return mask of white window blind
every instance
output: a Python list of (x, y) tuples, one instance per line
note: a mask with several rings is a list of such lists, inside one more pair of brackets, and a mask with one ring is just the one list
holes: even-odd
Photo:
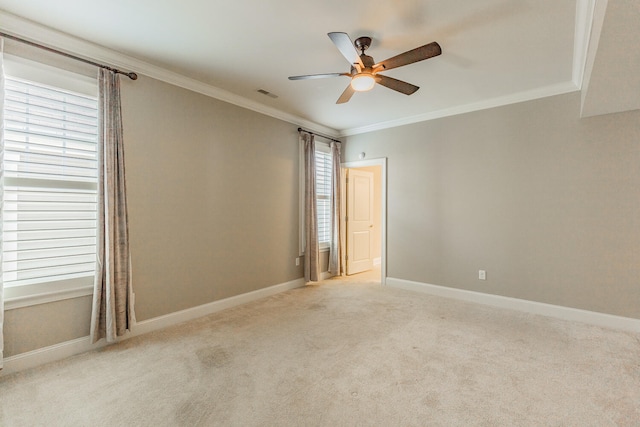
[(97, 98), (7, 76), (5, 82), (3, 166), (4, 170), (3, 197), (3, 270), (4, 286), (9, 287), (93, 276), (95, 269), (97, 213), (97, 154), (98, 120)]
[(316, 195), (317, 205), (318, 227), (318, 239), (321, 246), (329, 246), (331, 239), (331, 217), (330, 206), (332, 171), (332, 157), (330, 152), (316, 150), (315, 154), (316, 166)]

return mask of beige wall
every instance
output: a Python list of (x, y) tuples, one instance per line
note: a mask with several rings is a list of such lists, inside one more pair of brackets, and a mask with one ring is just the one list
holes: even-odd
[(79, 298), (68, 299), (46, 304), (41, 304), (18, 309), (14, 309), (5, 311), (4, 330), (4, 356), (7, 357), (48, 346), (83, 337), (89, 335), (91, 318), (92, 299), (91, 295)]
[[(362, 150), (371, 158), (388, 157), (388, 276), (640, 318), (640, 224), (637, 217), (640, 210), (640, 111), (578, 119), (580, 96), (576, 93), (349, 137), (344, 148), (344, 161), (355, 161)], [(302, 266), (294, 266), (298, 251), (298, 155), (296, 126), (142, 76), (136, 83), (123, 79), (123, 111), (130, 210), (130, 229), (138, 321), (147, 319), (302, 277)], [(88, 335), (90, 296), (5, 312), (5, 357)], [(477, 269), (487, 269), (487, 281), (477, 281)]]
[[(388, 157), (387, 270), (390, 277), (513, 297), (631, 317), (640, 318), (640, 221), (640, 111), (579, 119), (580, 93), (564, 95), (348, 137), (344, 150), (345, 161), (355, 161), (362, 150), (371, 158)], [(478, 281), (478, 269), (487, 270), (487, 281)]]
[[(136, 295), (136, 314), (139, 321), (208, 303), (217, 300), (297, 279), (303, 276), (302, 264), (296, 268), (295, 259), (298, 255), (298, 145), (297, 126), (244, 109), (174, 86), (142, 76), (136, 82), (122, 78), (122, 100), (134, 291)], [(90, 296), (7, 311), (5, 325), (5, 357), (87, 335), (89, 330)]]
[[(320, 262), (320, 271), (324, 273), (328, 272), (329, 260), (329, 254), (330, 256), (329, 250), (324, 250), (320, 252), (320, 258), (319, 256)], [(301, 257), (301, 263), (305, 262), (304, 261), (304, 257)]]
[(298, 189), (298, 138), (296, 126), (152, 79), (142, 78), (135, 82), (128, 82), (123, 93), (124, 130), (127, 144), (126, 159), (130, 208), (131, 243), (137, 319), (143, 320), (303, 277), (301, 268), (294, 265), (299, 250), (298, 237), (299, 200)]

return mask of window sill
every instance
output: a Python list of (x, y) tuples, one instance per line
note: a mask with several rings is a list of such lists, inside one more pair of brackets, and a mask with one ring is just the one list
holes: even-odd
[[(330, 251), (330, 247), (328, 246), (324, 246), (319, 248), (319, 252), (321, 253), (325, 252), (329, 252)], [(300, 257), (304, 257), (305, 255), (304, 251), (301, 251), (298, 256)]]
[(55, 282), (42, 283), (31, 285), (9, 287), (4, 289), (4, 309), (5, 311), (58, 301), (68, 299), (92, 295), (93, 293), (93, 277), (83, 277), (79, 278)]

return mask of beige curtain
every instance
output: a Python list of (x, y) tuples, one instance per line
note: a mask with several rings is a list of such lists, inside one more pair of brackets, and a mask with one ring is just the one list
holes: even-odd
[(112, 342), (129, 330), (135, 320), (133, 308), (127, 213), (124, 154), (122, 128), (120, 98), (120, 89), (118, 75), (109, 70), (100, 69), (99, 80), (99, 93), (100, 123), (98, 149), (99, 153), (98, 202), (98, 236), (97, 259), (91, 328), (92, 343), (104, 337), (108, 342)]
[(339, 276), (343, 274), (343, 269), (341, 251), (341, 224), (340, 220), (341, 216), (341, 144), (338, 142), (331, 142), (330, 146), (332, 157), (332, 175), (330, 203), (331, 203), (331, 237), (329, 257), (329, 272), (334, 276)]
[(3, 165), (4, 149), (4, 142), (3, 138), (4, 132), (4, 120), (3, 116), (4, 108), (4, 80), (3, 57), (3, 49), (4, 39), (0, 37), (0, 371), (3, 366), (3, 342), (4, 344), (3, 333), (4, 301), (3, 292), (2, 261), (3, 261), (2, 252), (2, 215), (3, 187), (4, 169)]
[(320, 268), (318, 235), (316, 189), (315, 141), (314, 135), (303, 132), (299, 133), (304, 147), (305, 199), (305, 261), (304, 265), (305, 281), (318, 281)]

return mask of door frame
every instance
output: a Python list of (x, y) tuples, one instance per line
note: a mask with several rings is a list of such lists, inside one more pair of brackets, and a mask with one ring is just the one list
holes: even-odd
[[(345, 169), (354, 168), (359, 168), (373, 166), (380, 166), (381, 168), (381, 221), (381, 285), (386, 286), (387, 254), (387, 167), (387, 157), (345, 162), (341, 163), (342, 175), (341, 181), (342, 197), (342, 202), (346, 211), (346, 192)], [(341, 215), (342, 230), (346, 230), (345, 226), (344, 215)], [(342, 254), (346, 248), (342, 247)]]

